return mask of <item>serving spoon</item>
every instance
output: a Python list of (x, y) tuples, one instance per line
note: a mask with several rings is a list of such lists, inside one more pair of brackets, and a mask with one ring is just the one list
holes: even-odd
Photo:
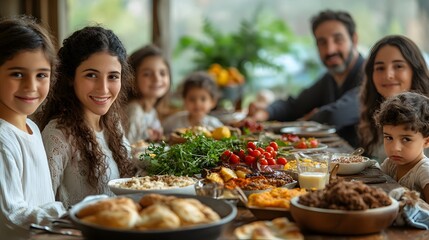
[(360, 147), (358, 148), (357, 148), (352, 152), (349, 154), (352, 155), (358, 156), (362, 154), (363, 154), (365, 150), (363, 149), (365, 148)]

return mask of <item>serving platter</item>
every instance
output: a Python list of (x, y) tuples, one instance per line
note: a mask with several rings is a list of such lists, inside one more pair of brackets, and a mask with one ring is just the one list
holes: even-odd
[(320, 125), (318, 126), (314, 126), (306, 127), (308, 126), (290, 127), (285, 127), (281, 129), (280, 128), (280, 132), (284, 134), (287, 133), (294, 134), (301, 137), (321, 137), (328, 136), (336, 132), (336, 129), (333, 127), (324, 125)]
[(312, 121), (291, 121), (287, 122), (271, 121), (266, 121), (268, 122), (263, 122), (262, 124), (265, 130), (268, 130), (276, 133), (280, 133), (280, 131), (282, 128), (291, 127), (318, 127), (322, 124)]
[[(183, 227), (177, 229), (161, 230), (130, 230), (109, 228), (83, 222), (76, 215), (79, 211), (90, 204), (100, 201), (100, 199), (95, 199), (91, 201), (81, 202), (73, 206), (69, 212), (71, 220), (79, 230), (81, 230), (85, 239), (125, 239), (129, 240), (152, 239), (170, 240), (183, 239), (196, 240), (203, 239), (207, 239), (211, 240), (218, 239), (222, 231), (224, 225), (232, 221), (237, 216), (237, 207), (226, 201), (218, 200), (207, 197), (181, 194), (172, 194), (172, 196), (183, 198), (193, 198), (198, 200), (218, 213), (221, 219), (215, 222), (205, 224)], [(137, 202), (145, 195), (140, 193), (138, 194), (124, 195)]]
[(320, 143), (316, 146), (318, 147), (310, 148), (312, 147), (306, 148), (298, 148), (291, 146), (284, 147), (280, 147), (279, 150), (281, 152), (298, 152), (296, 151), (307, 152), (323, 150), (328, 148), (328, 145), (323, 143)]

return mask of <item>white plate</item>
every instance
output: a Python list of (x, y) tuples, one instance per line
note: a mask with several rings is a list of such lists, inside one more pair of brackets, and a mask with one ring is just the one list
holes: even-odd
[(296, 151), (307, 152), (323, 150), (329, 147), (328, 146), (327, 144), (320, 143), (319, 142), (318, 147), (314, 148), (298, 148), (287, 146), (289, 147), (279, 147), (280, 150), (283, 151), (298, 152)]
[(283, 122), (273, 121), (269, 121), (267, 122), (263, 122), (262, 124), (264, 128), (264, 129), (279, 133), (282, 128), (289, 127), (318, 127), (322, 124), (312, 121), (297, 121)]
[(306, 127), (308, 126), (290, 127), (286, 127), (281, 129), (280, 132), (283, 133), (287, 133), (294, 134), (301, 137), (321, 137), (331, 135), (331, 134), (336, 132), (336, 129), (333, 127), (322, 125), (318, 126), (312, 126)]
[(121, 179), (116, 179), (108, 181), (108, 185), (110, 189), (113, 193), (117, 195), (121, 195), (137, 193), (148, 193), (169, 194), (183, 194), (196, 195), (195, 191), (194, 184), (189, 185), (189, 186), (177, 188), (161, 189), (160, 189), (139, 190), (120, 187), (117, 185), (120, 183), (126, 182), (132, 179), (130, 178), (119, 178)]

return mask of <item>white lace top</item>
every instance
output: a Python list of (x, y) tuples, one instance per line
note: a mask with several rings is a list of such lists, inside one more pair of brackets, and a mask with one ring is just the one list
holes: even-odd
[[(425, 157), (421, 160), (401, 178), (397, 182), (402, 186), (408, 188), (408, 189), (417, 191), (421, 193), (420, 198), (421, 197), (425, 201), (424, 196), (422, 193), (423, 190), (426, 185), (429, 184), (429, 158)], [(397, 166), (387, 157), (381, 165), (381, 170), (393, 178), (396, 179), (397, 170)]]
[(55, 201), (48, 165), (40, 132), (36, 124), (27, 118), (27, 125), (34, 134), (29, 134), (17, 128), (13, 125), (0, 118), (0, 223), (0, 236), (4, 239), (28, 239), (30, 223), (48, 224), (50, 218), (56, 218), (67, 212), (61, 203)]
[(140, 140), (145, 140), (149, 139), (148, 129), (153, 129), (158, 131), (162, 133), (163, 131), (156, 109), (152, 109), (150, 112), (145, 112), (141, 105), (137, 101), (133, 101), (127, 106), (127, 110), (129, 125), (129, 129), (127, 135), (127, 137), (130, 143), (134, 143)]
[(87, 171), (86, 166), (80, 156), (79, 151), (70, 145), (70, 140), (66, 138), (62, 131), (56, 128), (57, 124), (57, 120), (51, 120), (42, 132), (43, 142), (44, 142), (52, 178), (52, 183), (56, 199), (62, 202), (67, 207), (68, 207), (82, 200), (89, 195), (102, 194), (106, 194), (110, 196), (114, 195), (107, 186), (107, 182), (112, 179), (121, 178), (118, 167), (112, 156), (112, 153), (107, 144), (103, 132), (95, 132), (97, 141), (101, 147), (102, 152), (105, 154), (108, 168), (104, 177), (103, 175), (103, 182), (98, 184), (98, 190), (93, 189), (87, 182)]

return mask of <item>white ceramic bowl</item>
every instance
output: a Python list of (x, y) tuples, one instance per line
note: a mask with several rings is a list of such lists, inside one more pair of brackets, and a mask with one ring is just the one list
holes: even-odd
[(141, 190), (126, 188), (119, 186), (119, 184), (131, 180), (131, 178), (119, 178), (121, 179), (116, 179), (108, 181), (108, 185), (110, 189), (113, 193), (117, 195), (121, 195), (137, 193), (148, 193), (169, 194), (181, 194), (196, 195), (195, 191), (194, 184), (189, 185), (185, 187), (181, 187), (164, 189), (153, 189)]
[(373, 209), (353, 211), (349, 210), (338, 210), (310, 207), (298, 203), (299, 196), (291, 199), (290, 211), (295, 222), (303, 229), (328, 234), (351, 235), (369, 234), (379, 232), (391, 225), (398, 214), (399, 204), (395, 199), (391, 198), (392, 203), (388, 206)]
[(369, 159), (368, 157), (358, 156), (363, 159), (362, 160), (361, 162), (353, 162), (347, 163), (335, 161), (336, 160), (334, 159), (351, 157), (351, 155), (347, 154), (334, 154), (330, 163), (330, 170), (331, 168), (332, 170), (335, 165), (335, 164), (339, 164), (339, 168), (337, 172), (337, 174), (344, 175), (350, 175), (357, 174), (361, 172), (366, 168), (372, 166), (377, 163), (377, 161)]

